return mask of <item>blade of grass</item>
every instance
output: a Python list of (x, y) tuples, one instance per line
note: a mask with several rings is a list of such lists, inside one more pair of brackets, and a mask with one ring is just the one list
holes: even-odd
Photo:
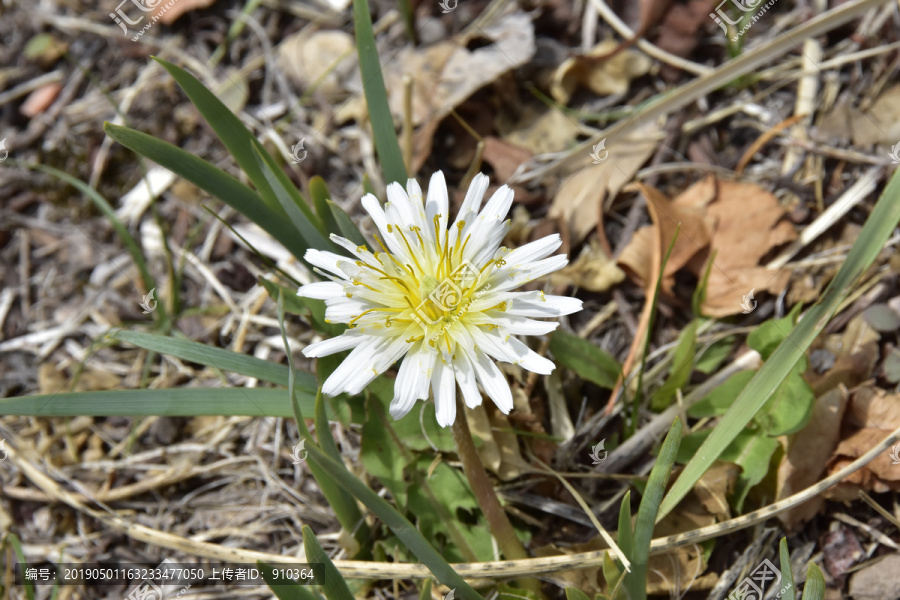
[(878, 201), (838, 273), (825, 291), (820, 302), (809, 310), (746, 386), (682, 472), (662, 502), (658, 518), (662, 518), (671, 511), (766, 403), (831, 319), (853, 284), (873, 262), (900, 219), (900, 172), (895, 172), (882, 196)]
[(113, 139), (124, 146), (152, 160), (165, 167), (221, 200), (253, 221), (278, 241), (297, 258), (301, 258), (307, 248), (302, 242), (281, 209), (277, 212), (271, 210), (256, 192), (218, 168), (182, 149), (149, 135), (132, 129), (107, 123), (103, 124), (105, 132)]
[(353, 0), (354, 25), (362, 79), (376, 150), (381, 163), (385, 183), (398, 182), (404, 186), (407, 179), (407, 171), (403, 161), (398, 139), (389, 105), (378, 54), (367, 0)]
[(825, 596), (826, 586), (823, 573), (819, 567), (811, 561), (808, 565), (807, 576), (802, 597), (802, 600), (823, 600)]
[[(18, 560), (19, 567), (24, 575), (24, 571), (27, 565), (28, 564), (19, 539), (14, 533), (8, 533), (4, 539), (4, 543), (0, 546), (4, 546), (8, 543), (12, 548)], [(25, 593), (27, 600), (35, 600), (34, 588), (31, 582), (25, 579), (24, 583)]]
[[(224, 416), (252, 416), (289, 417), (293, 414), (283, 389), (241, 388), (176, 388), (172, 389), (147, 389), (66, 393), (0, 399), (0, 415), (58, 416), (199, 416), (203, 415)], [(314, 411), (314, 396), (297, 389), (296, 394), (299, 402), (308, 411)]]
[(680, 419), (676, 419), (663, 443), (648, 480), (639, 508), (634, 530), (634, 547), (631, 556), (632, 572), (625, 575), (625, 584), (630, 600), (642, 600), (646, 598), (648, 560), (653, 531), (659, 506), (665, 492), (666, 484), (674, 463), (681, 440), (683, 427)]
[[(359, 545), (358, 559), (364, 559), (370, 555), (369, 549), (366, 545), (371, 533), (355, 501), (336, 486), (335, 487), (336, 494), (328, 499), (339, 521), (346, 530), (352, 534)], [(322, 449), (334, 460), (340, 462), (342, 458), (334, 441), (329, 425), (325, 407), (325, 400), (320, 390), (315, 403), (315, 421), (317, 441)]]
[(333, 563), (318, 542), (311, 528), (307, 525), (302, 525), (302, 531), (303, 541), (307, 560), (312, 563), (316, 563), (318, 567), (315, 572), (316, 583), (323, 588), (327, 600), (355, 600), (348, 586)]
[(338, 228), (335, 232), (338, 232), (344, 237), (350, 240), (356, 244), (362, 246), (366, 245), (366, 241), (356, 225), (342, 208), (333, 201), (328, 199), (327, 204), (332, 216), (336, 223)]
[[(138, 347), (203, 365), (215, 367), (223, 371), (233, 372), (285, 387), (288, 383), (288, 367), (247, 355), (198, 343), (187, 339), (182, 339), (154, 334), (120, 330), (109, 334), (108, 338), (122, 341)], [(305, 394), (314, 395), (317, 385), (315, 377), (308, 373), (303, 373), (298, 383)]]
[[(783, 537), (780, 541), (779, 546), (780, 567), (782, 576), (782, 588), (789, 590), (794, 590), (794, 584), (789, 552), (788, 553), (787, 539)], [(788, 597), (795, 597), (794, 593)]]
[(240, 168), (245, 172), (252, 183), (262, 194), (264, 201), (272, 212), (281, 216), (285, 216), (281, 207), (273, 196), (263, 193), (269, 186), (266, 177), (260, 169), (253, 150), (253, 142), (255, 138), (234, 113), (194, 76), (185, 70), (169, 62), (157, 57), (152, 57), (172, 76), (232, 155)]
[(338, 226), (327, 203), (330, 194), (325, 181), (321, 176), (316, 175), (311, 178), (309, 182), (309, 194), (313, 202), (313, 205), (320, 220), (323, 224), (325, 232), (338, 233)]
[(257, 564), (263, 577), (271, 591), (280, 600), (319, 600), (316, 596), (309, 591), (304, 586), (293, 580), (287, 580), (276, 576), (276, 571), (275, 567), (268, 563), (261, 561), (257, 561)]
[(263, 146), (256, 139), (251, 139), (254, 156), (265, 179), (262, 190), (267, 190), (274, 195), (281, 208), (286, 214), (307, 247), (323, 250), (336, 250), (332, 244), (322, 233), (322, 227), (302, 198), (297, 198), (297, 191), (290, 182), (281, 181), (282, 177), (286, 178), (283, 172), (266, 152)]

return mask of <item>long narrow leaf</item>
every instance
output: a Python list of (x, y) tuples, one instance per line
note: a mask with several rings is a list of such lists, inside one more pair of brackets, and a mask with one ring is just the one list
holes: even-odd
[(407, 173), (403, 160), (389, 105), (378, 54), (367, 0), (353, 0), (354, 25), (362, 80), (377, 154), (381, 162), (385, 183), (398, 182), (405, 186)]
[(324, 237), (320, 231), (321, 226), (305, 204), (305, 200), (296, 197), (296, 189), (288, 182), (280, 181), (279, 175), (284, 176), (282, 171), (266, 153), (262, 145), (255, 139), (251, 141), (254, 152), (254, 156), (265, 179), (262, 190), (266, 190), (273, 194), (280, 206), (292, 223), (303, 241), (304, 246), (322, 250), (333, 249), (331, 242)]
[(221, 200), (250, 219), (271, 235), (296, 257), (301, 258), (306, 249), (282, 211), (276, 213), (269, 208), (256, 192), (218, 168), (199, 158), (169, 143), (135, 130), (106, 122), (104, 126), (105, 133), (117, 142), (165, 167)]
[(633, 551), (630, 557), (632, 564), (632, 572), (625, 575), (625, 584), (629, 592), (630, 600), (641, 600), (646, 598), (648, 560), (654, 525), (659, 506), (664, 494), (667, 481), (676, 457), (681, 440), (683, 428), (680, 419), (676, 419), (663, 443), (659, 454), (651, 472), (640, 504), (634, 530)]
[(276, 569), (273, 565), (257, 560), (257, 564), (263, 577), (270, 589), (279, 600), (319, 600), (316, 596), (309, 591), (302, 585), (295, 581), (284, 581), (283, 578), (276, 576)]
[(346, 583), (333, 563), (318, 542), (311, 528), (307, 525), (302, 525), (302, 531), (303, 541), (307, 559), (310, 563), (316, 563), (318, 567), (315, 573), (316, 583), (322, 587), (328, 600), (354, 600), (354, 597)]
[[(108, 335), (109, 338), (123, 341), (145, 349), (204, 365), (215, 367), (223, 371), (241, 374), (281, 386), (288, 386), (288, 367), (247, 355), (198, 343), (191, 340), (140, 332), (126, 331), (116, 331)], [(304, 392), (314, 394), (317, 386), (315, 377), (311, 374), (303, 373), (298, 384)]]
[(824, 293), (821, 301), (809, 311), (773, 353), (735, 400), (733, 404), (687, 465), (662, 502), (658, 518), (662, 518), (672, 510), (771, 397), (831, 319), (852, 286), (874, 260), (900, 219), (900, 171), (894, 173), (887, 188), (875, 206), (841, 268)]
[(309, 180), (309, 193), (318, 216), (323, 225), (324, 231), (338, 233), (338, 226), (332, 214), (327, 202), (329, 200), (330, 194), (324, 179), (320, 176), (316, 175)]
[(359, 245), (365, 245), (366, 241), (356, 225), (342, 208), (332, 200), (328, 199), (327, 205), (334, 220), (337, 226), (337, 233)]
[[(176, 81), (232, 155), (240, 167), (259, 190), (265, 185), (266, 178), (259, 168), (254, 155), (252, 143), (254, 136), (232, 112), (215, 95), (190, 73), (171, 63), (157, 57), (153, 57)], [(263, 197), (272, 213), (283, 215), (282, 211), (274, 197)]]
[[(243, 388), (175, 388), (65, 393), (0, 399), (0, 414), (7, 415), (52, 416), (198, 416), (202, 415), (288, 417), (293, 415), (290, 403), (286, 397), (286, 390), (280, 389)], [(302, 408), (309, 411), (314, 411), (314, 396), (297, 389), (295, 393)]]
[(825, 596), (826, 586), (823, 573), (819, 567), (814, 563), (810, 562), (807, 571), (807, 576), (802, 597), (802, 600), (823, 600)]

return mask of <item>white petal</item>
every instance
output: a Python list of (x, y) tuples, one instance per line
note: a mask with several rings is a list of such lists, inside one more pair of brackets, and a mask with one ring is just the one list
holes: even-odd
[(451, 242), (455, 242), (458, 232), (457, 224), (461, 221), (466, 221), (466, 228), (470, 228), (475, 215), (479, 209), (485, 192), (489, 183), (488, 177), (480, 173), (474, 177), (452, 227), (450, 229)]
[(323, 340), (309, 345), (302, 349), (302, 353), (309, 358), (316, 358), (329, 355), (354, 348), (361, 344), (366, 338), (360, 335), (345, 332), (341, 335)]
[(363, 337), (364, 341), (352, 351), (349, 355), (326, 380), (322, 388), (323, 393), (329, 396), (335, 396), (344, 392), (346, 383), (351, 380), (353, 374), (363, 370), (369, 370), (374, 363), (377, 348), (382, 344), (380, 338)]
[(476, 344), (486, 353), (499, 360), (512, 363), (539, 374), (550, 374), (556, 366), (550, 360), (543, 357), (534, 352), (513, 336), (502, 337), (494, 332), (486, 332), (476, 327), (468, 327)]
[(326, 282), (315, 282), (301, 286), (298, 290), (297, 295), (302, 297), (321, 300), (326, 300), (333, 297), (337, 297), (345, 294), (343, 285), (335, 282), (328, 281)]
[(379, 230), (382, 239), (390, 252), (403, 258), (401, 262), (409, 261), (405, 248), (402, 248), (392, 233), (389, 233), (387, 228), (388, 222), (387, 216), (384, 210), (375, 196), (371, 194), (368, 194), (362, 198), (362, 203), (363, 207), (368, 213)]
[(493, 286), (491, 291), (498, 292), (514, 289), (547, 274), (563, 268), (568, 262), (566, 255), (559, 255), (531, 263), (526, 267), (522, 266), (510, 268), (499, 269), (493, 272), (487, 282)]
[(469, 408), (474, 408), (482, 404), (482, 399), (481, 393), (478, 389), (475, 371), (464, 352), (460, 351), (455, 356), (453, 362), (456, 378), (459, 387), (462, 392), (464, 401)]
[(314, 249), (308, 249), (303, 258), (309, 263), (315, 266), (335, 274), (345, 279), (349, 278), (338, 265), (338, 261), (348, 261), (347, 257), (343, 256), (327, 251), (322, 251)]
[(505, 185), (496, 190), (484, 208), (479, 214), (473, 228), (469, 230), (473, 238), (476, 239), (487, 235), (491, 228), (505, 220), (513, 201), (514, 193), (512, 189)]
[(582, 301), (575, 298), (552, 295), (546, 295), (541, 292), (523, 292), (514, 294), (513, 298), (507, 301), (507, 313), (528, 317), (555, 317), (574, 313), (582, 310)]
[(400, 222), (391, 221), (397, 226), (401, 226), (404, 232), (408, 231), (410, 227), (419, 225), (419, 221), (416, 217), (416, 212), (406, 192), (399, 183), (393, 182), (387, 186), (387, 195), (389, 204), (386, 207), (386, 212), (390, 218), (390, 207), (395, 207), (400, 217)]
[(344, 296), (333, 298), (327, 303), (325, 314), (325, 318), (329, 321), (341, 323), (347, 322), (355, 317), (374, 307), (371, 303), (360, 300), (356, 298), (348, 298)]
[(522, 342), (515, 337), (511, 337), (506, 341), (518, 355), (524, 357), (517, 363), (520, 367), (529, 371), (544, 375), (549, 375), (555, 368), (555, 364), (550, 360), (533, 351)]
[(419, 343), (417, 349), (409, 352), (401, 364), (395, 383), (395, 394), (390, 406), (390, 412), (394, 419), (399, 419), (406, 415), (412, 408), (417, 399), (424, 399), (428, 397), (429, 384), (432, 374), (437, 353), (426, 345)]
[(487, 394), (504, 414), (508, 414), (513, 409), (513, 403), (512, 394), (508, 383), (499, 369), (489, 357), (483, 353), (479, 353), (473, 362), (478, 379)]
[(492, 324), (499, 327), (509, 334), (516, 335), (526, 335), (535, 336), (544, 335), (556, 330), (559, 324), (558, 322), (548, 321), (538, 321), (515, 315), (511, 315), (506, 312), (496, 311), (490, 311), (477, 316), (473, 315), (469, 320), (470, 323), (481, 325), (488, 325)]
[(432, 389), (434, 397), (437, 421), (442, 428), (452, 425), (456, 417), (456, 381), (453, 366), (446, 363), (443, 358), (438, 357), (435, 363), (434, 372), (431, 379)]
[(438, 171), (433, 174), (428, 187), (428, 193), (425, 205), (426, 215), (426, 225), (430, 232), (434, 227), (433, 223), (435, 215), (440, 215), (438, 230), (443, 237), (449, 218), (449, 203), (447, 187), (442, 171)]
[(518, 248), (509, 253), (504, 259), (509, 264), (513, 266), (525, 263), (530, 263), (544, 258), (555, 252), (563, 243), (559, 234), (552, 234)]

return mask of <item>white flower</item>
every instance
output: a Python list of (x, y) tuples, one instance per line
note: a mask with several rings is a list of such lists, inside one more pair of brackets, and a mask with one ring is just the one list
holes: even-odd
[(457, 383), (467, 407), (474, 408), (483, 402), (478, 383), (505, 414), (514, 407), (510, 387), (493, 360), (509, 362), (540, 374), (550, 374), (554, 363), (529, 349), (515, 335), (542, 335), (553, 331), (559, 323), (535, 320), (530, 317), (557, 317), (581, 310), (581, 300), (535, 292), (512, 292), (517, 287), (566, 266), (566, 255), (550, 256), (562, 244), (559, 235), (551, 235), (511, 251), (500, 245), (510, 227), (505, 218), (513, 200), (513, 190), (501, 186), (479, 213), (489, 178), (480, 174), (473, 180), (455, 222), (448, 230), (449, 206), (447, 187), (442, 172), (436, 172), (431, 179), (426, 200), (414, 178), (408, 181), (406, 191), (396, 182), (388, 186), (385, 208), (369, 193), (361, 202), (378, 227), (382, 252), (372, 252), (334, 234), (330, 238), (353, 255), (352, 259), (326, 251), (309, 250), (304, 258), (330, 280), (301, 286), (297, 295), (326, 301), (326, 320), (350, 325), (343, 335), (308, 345), (302, 352), (309, 358), (354, 349), (323, 385), (323, 393), (332, 396), (346, 392), (354, 396), (405, 354), (396, 379), (390, 411), (395, 420), (407, 414), (418, 399), (426, 400), (433, 390), (438, 423), (445, 427), (455, 422)]

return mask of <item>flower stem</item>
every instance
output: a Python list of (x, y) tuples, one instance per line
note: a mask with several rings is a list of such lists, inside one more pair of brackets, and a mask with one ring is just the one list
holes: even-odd
[[(467, 409), (458, 397), (456, 417), (451, 427), (454, 439), (463, 468), (472, 490), (485, 516), (492, 534), (505, 558), (513, 560), (530, 558), (518, 537), (499, 501), (492, 483), (477, 452), (468, 424), (466, 414)], [(540, 584), (536, 579), (526, 578), (518, 581), (519, 585), (535, 592), (540, 596)]]

